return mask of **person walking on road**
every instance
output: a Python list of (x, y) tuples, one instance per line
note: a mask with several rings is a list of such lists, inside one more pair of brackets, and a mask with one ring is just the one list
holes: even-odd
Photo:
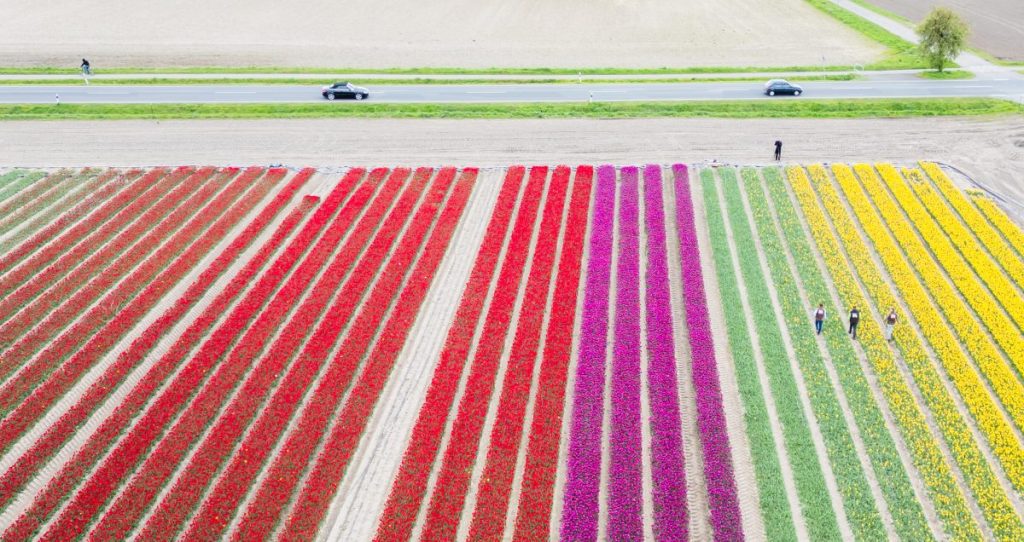
[(814, 314), (815, 320), (815, 324), (816, 334), (821, 335), (824, 321), (827, 315), (826, 311), (822, 304), (819, 304)]
[(781, 161), (782, 147), (783, 144), (781, 140), (776, 140), (774, 144), (775, 151), (774, 152), (774, 157), (775, 161)]
[(894, 328), (898, 318), (894, 307), (893, 306), (888, 314), (885, 319), (885, 324), (884, 328), (885, 332), (885, 337), (887, 341), (892, 341)]
[(857, 337), (857, 328), (859, 323), (860, 315), (859, 309), (855, 305), (851, 310), (849, 316), (849, 329), (848, 333), (853, 336), (852, 337), (855, 341)]

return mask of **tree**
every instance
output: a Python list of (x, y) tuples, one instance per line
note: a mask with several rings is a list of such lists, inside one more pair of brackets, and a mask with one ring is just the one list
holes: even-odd
[(945, 66), (954, 59), (964, 50), (969, 30), (965, 22), (955, 13), (949, 9), (940, 7), (934, 9), (918, 27), (917, 32), (920, 37), (919, 50), (930, 66), (942, 72)]

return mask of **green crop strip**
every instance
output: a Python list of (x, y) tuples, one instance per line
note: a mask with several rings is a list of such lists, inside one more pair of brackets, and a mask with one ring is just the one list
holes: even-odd
[(246, 104), (46, 104), (0, 105), (0, 119), (9, 120), (242, 119), (286, 118), (431, 118), (464, 119), (587, 118), (895, 118), (937, 116), (1013, 115), (1022, 112), (1021, 106), (1007, 100), (988, 98), (943, 98), (945, 99), (779, 100), (647, 102), (428, 104), (373, 103)]
[(0, 178), (0, 203), (30, 184), (44, 177), (46, 173), (37, 171), (31, 172), (27, 172), (24, 170), (16, 170), (4, 175), (4, 178)]
[[(725, 311), (728, 340), (735, 366), (739, 390), (744, 407), (744, 418), (759, 494), (759, 502), (768, 540), (787, 541), (796, 540), (795, 529), (776, 451), (776, 443), (772, 433), (765, 401), (754, 360), (750, 331), (745, 318), (735, 310)], [(716, 185), (712, 171), (703, 168), (700, 172), (704, 203), (721, 299), (724, 307), (741, 307), (741, 302), (736, 275), (732, 265), (724, 223), (720, 208)]]
[[(927, 540), (933, 538), (920, 504), (915, 495), (892, 438), (887, 429), (881, 411), (872, 394), (869, 385), (856, 360), (857, 356), (840, 322), (839, 326), (829, 325), (823, 329), (823, 336), (856, 423), (880, 487), (888, 504), (896, 532), (902, 540)], [(763, 173), (783, 235), (806, 293), (812, 302), (824, 303), (832, 315), (844, 314), (843, 308), (832, 303), (824, 278), (815, 264), (815, 257), (787, 192), (782, 176), (777, 168), (766, 168)], [(763, 193), (748, 184), (748, 201), (763, 207)], [(767, 225), (760, 230), (776, 235)], [(769, 263), (774, 265), (774, 258), (769, 257)]]

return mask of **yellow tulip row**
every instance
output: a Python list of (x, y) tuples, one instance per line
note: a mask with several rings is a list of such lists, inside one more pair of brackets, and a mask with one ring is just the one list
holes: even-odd
[[(929, 247), (940, 265), (951, 278), (956, 287), (974, 310), (1010, 360), (1014, 363), (1018, 371), (1024, 374), (1024, 337), (999, 307), (998, 303), (979, 281), (949, 240), (932, 219), (924, 208), (917, 200), (897, 171), (889, 164), (878, 164), (878, 171)], [(928, 186), (920, 183), (913, 183), (923, 194)], [(968, 317), (967, 311), (960, 311), (963, 319)], [(926, 193), (925, 198), (930, 199)]]
[(949, 203), (988, 250), (997, 266), (1001, 264), (1006, 273), (1011, 277), (1018, 287), (1024, 287), (1024, 262), (985, 218), (970, 202), (967, 198), (939, 166), (930, 162), (921, 162), (921, 166), (925, 172), (932, 180)]
[(990, 199), (980, 194), (972, 194), (972, 198), (974, 202), (982, 212), (997, 229), (1002, 233), (1009, 243), (1017, 252), (1019, 256), (1024, 256), (1024, 231), (1016, 224)]
[[(916, 276), (921, 278), (969, 347), (994, 388), (1018, 423), (1024, 420), (1024, 389), (1003, 361), (974, 319), (964, 315), (965, 308), (902, 216), (870, 166), (857, 164), (857, 174), (874, 203), (868, 200), (849, 167), (842, 165), (832, 166), (835, 176), (910, 310), (978, 424), (1014, 486), (1018, 488), (1024, 487), (1024, 452), (1009, 423), (1005, 420), (950, 329), (930, 301), (928, 294)], [(890, 236), (875, 210), (875, 205), (894, 236)], [(917, 271), (917, 275), (904, 258), (899, 247), (903, 249)], [(898, 239), (899, 248), (892, 238)]]
[[(859, 335), (860, 341), (878, 378), (879, 384), (907, 444), (915, 466), (922, 478), (947, 534), (954, 540), (976, 540), (981, 538), (980, 531), (968, 507), (965, 497), (941, 451), (929, 430), (925, 417), (898, 369), (895, 358), (883, 339), (878, 326), (873, 319), (865, 319), (860, 327)], [(844, 303), (848, 306), (868, 306), (855, 278), (840, 249), (838, 240), (830, 229), (805, 171), (798, 167), (788, 167), (787, 176), (834, 283)]]
[[(986, 459), (973, 438), (965, 421), (957, 409), (954, 401), (945, 388), (920, 339), (909, 324), (896, 327), (895, 342), (902, 351), (905, 364), (909, 369), (951, 452), (989, 525), (998, 537), (1013, 540), (1024, 540), (1024, 528)], [(855, 267), (876, 307), (896, 307), (898, 303), (870, 255), (870, 250), (858, 234), (856, 226), (844, 207), (825, 167), (818, 165), (808, 168), (815, 185)], [(858, 186), (848, 197), (859, 191), (862, 202), (851, 201), (854, 209), (863, 208), (863, 193)], [(867, 230), (882, 226), (878, 222), (864, 225)], [(883, 340), (878, 348), (889, 350), (888, 345)]]

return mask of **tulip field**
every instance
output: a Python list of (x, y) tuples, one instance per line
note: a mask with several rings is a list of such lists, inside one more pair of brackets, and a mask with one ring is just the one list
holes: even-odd
[[(922, 162), (739, 167), (707, 164), (304, 169), (212, 167), (0, 169), (0, 540), (688, 540), (1024, 540), (1024, 230), (983, 191), (962, 189), (949, 169)], [(856, 306), (862, 315), (855, 339), (848, 330), (847, 313)], [(815, 332), (814, 313), (820, 303), (827, 312), (821, 334)], [(898, 316), (889, 341), (884, 323), (891, 309)]]

